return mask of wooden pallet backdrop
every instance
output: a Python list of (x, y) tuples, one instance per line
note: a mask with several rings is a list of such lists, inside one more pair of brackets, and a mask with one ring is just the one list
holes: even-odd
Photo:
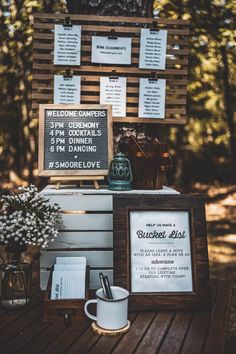
[[(99, 103), (100, 88), (99, 87), (100, 76), (111, 76), (114, 68), (117, 75), (127, 77), (127, 116), (121, 118), (117, 117), (113, 118), (113, 122), (138, 123), (153, 123), (184, 124), (186, 121), (186, 104), (189, 44), (189, 38), (190, 32), (189, 25), (189, 21), (177, 19), (162, 19), (119, 17), (111, 17), (78, 15), (58, 14), (36, 13), (34, 17), (33, 64), (33, 117), (38, 119), (38, 110), (39, 104), (44, 103), (44, 104), (53, 103), (53, 79), (55, 74), (64, 74), (66, 67), (53, 65), (54, 33), (54, 24), (63, 24), (65, 17), (69, 16), (73, 25), (82, 25), (81, 54), (81, 66), (71, 66), (74, 75), (81, 75), (81, 104), (95, 104)], [(138, 69), (139, 55), (140, 34), (141, 28), (153, 28), (153, 23), (160, 29), (168, 29), (166, 70), (155, 71), (158, 78), (163, 78), (167, 80), (165, 119), (158, 119), (138, 118), (138, 108), (139, 78), (149, 78), (152, 70), (142, 69)], [(91, 37), (94, 35), (100, 35), (109, 36), (113, 28), (117, 36), (124, 37), (132, 37), (132, 65), (119, 65), (99, 64), (91, 63)]]

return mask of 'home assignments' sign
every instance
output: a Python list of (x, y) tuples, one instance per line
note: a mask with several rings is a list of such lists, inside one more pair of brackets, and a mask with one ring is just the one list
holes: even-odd
[(112, 157), (112, 127), (111, 106), (103, 105), (40, 105), (39, 142), (39, 175), (43, 176), (94, 175), (105, 175), (108, 173), (109, 163)]

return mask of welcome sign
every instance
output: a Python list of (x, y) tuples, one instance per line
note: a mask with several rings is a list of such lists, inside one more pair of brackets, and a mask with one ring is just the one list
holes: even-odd
[(39, 176), (66, 176), (71, 175), (75, 176), (86, 175), (105, 175), (108, 173), (109, 163), (112, 157), (112, 129), (111, 106), (103, 105), (40, 105), (39, 138)]

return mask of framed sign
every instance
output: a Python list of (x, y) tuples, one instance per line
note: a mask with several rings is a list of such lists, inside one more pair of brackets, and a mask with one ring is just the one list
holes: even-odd
[(168, 195), (163, 196), (157, 195), (114, 195), (114, 283), (130, 290), (130, 309), (171, 309), (207, 307), (210, 300), (208, 258), (204, 200), (202, 195)]
[(105, 105), (40, 105), (39, 128), (39, 176), (103, 176), (108, 174), (109, 163), (112, 158), (112, 121), (111, 106)]

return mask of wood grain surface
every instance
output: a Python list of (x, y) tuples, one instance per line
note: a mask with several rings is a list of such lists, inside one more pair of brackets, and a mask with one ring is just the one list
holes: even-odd
[(42, 295), (39, 291), (39, 264), (37, 264), (37, 272), (33, 272), (35, 276), (32, 301), (28, 307), (16, 312), (7, 312), (0, 308), (0, 332), (1, 354), (32, 354), (61, 353), (73, 354), (100, 353), (104, 354), (113, 353), (121, 354), (142, 353), (148, 354), (153, 353), (206, 354), (223, 354), (225, 344), (231, 298), (231, 284), (224, 280), (211, 280), (212, 305), (206, 310), (171, 311), (129, 312), (129, 318), (131, 325), (129, 332), (116, 337), (101, 336), (93, 332), (90, 323), (73, 323), (67, 327), (63, 324), (57, 322), (51, 323), (43, 323), (42, 312)]

